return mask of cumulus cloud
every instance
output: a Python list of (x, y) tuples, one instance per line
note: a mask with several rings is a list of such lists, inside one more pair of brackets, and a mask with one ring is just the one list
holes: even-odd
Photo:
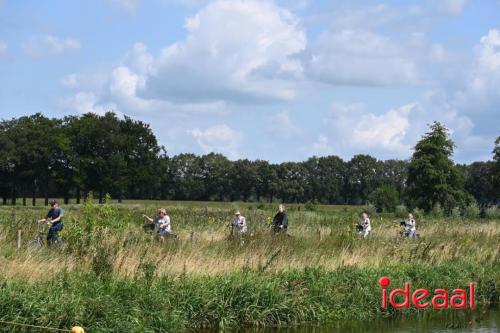
[(406, 135), (409, 128), (409, 114), (415, 106), (414, 104), (408, 104), (379, 115), (367, 112), (360, 108), (359, 104), (353, 104), (334, 109), (330, 122), (342, 137), (340, 138), (344, 145), (350, 146), (356, 149), (370, 149), (374, 148), (397, 153), (406, 151), (410, 148), (404, 141)]
[(335, 154), (347, 158), (355, 154), (371, 154), (379, 157), (392, 158), (405, 158), (409, 156), (411, 146), (410, 142), (411, 122), (412, 113), (416, 112), (416, 105), (412, 103), (380, 113), (370, 112), (364, 103), (336, 103), (325, 120), (325, 124), (316, 140), (309, 144), (308, 149), (309, 153), (320, 155)]
[(77, 92), (74, 96), (67, 98), (63, 101), (64, 106), (74, 110), (81, 114), (88, 113), (93, 113), (101, 115), (105, 114), (107, 112), (112, 111), (116, 113), (119, 113), (115, 104), (102, 104), (98, 103), (98, 98), (94, 93), (90, 92)]
[(270, 118), (270, 125), (268, 128), (268, 132), (271, 136), (276, 137), (282, 139), (288, 139), (295, 138), (303, 134), (303, 130), (294, 124), (290, 118), (288, 112), (281, 112), (276, 114)]
[(224, 124), (220, 124), (201, 131), (198, 127), (188, 132), (196, 141), (205, 153), (215, 152), (224, 154), (234, 159), (239, 157), (239, 153), (238, 149), (242, 138), (242, 134), (235, 130)]
[(291, 71), (300, 70), (300, 63), (292, 57), (305, 49), (306, 37), (296, 16), (268, 1), (238, 1), (219, 0), (208, 5), (186, 21), (187, 38), (164, 49), (156, 60), (141, 94), (149, 98), (168, 98), (174, 100), (204, 101), (209, 100), (231, 100), (240, 102), (260, 100), (288, 99), (295, 95), (290, 83), (280, 79), (280, 75), (285, 75)]
[(332, 84), (355, 85), (378, 85), (413, 84), (418, 82), (419, 78), (416, 64), (410, 55), (406, 54), (405, 50), (389, 38), (366, 30), (352, 30), (345, 29), (338, 31), (328, 31), (321, 34), (318, 39), (307, 53), (306, 72), (310, 78)]
[(70, 37), (63, 38), (51, 35), (47, 35), (34, 38), (32, 38), (26, 42), (21, 45), (25, 53), (26, 54), (31, 57), (36, 58), (48, 55), (59, 55), (65, 53), (79, 50), (81, 48), (81, 44), (77, 39)]
[(481, 38), (476, 50), (475, 60), (472, 69), (467, 77), (467, 82), (461, 90), (455, 94), (454, 100), (451, 101), (457, 109), (463, 114), (473, 117), (475, 125), (480, 127), (482, 132), (490, 136), (497, 135), (500, 127), (500, 119), (498, 116), (498, 106), (500, 103), (500, 92), (498, 88), (500, 85), (500, 30), (496, 29), (491, 29), (488, 33)]

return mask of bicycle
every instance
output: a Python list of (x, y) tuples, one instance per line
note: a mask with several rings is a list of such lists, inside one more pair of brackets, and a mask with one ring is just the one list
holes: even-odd
[(37, 234), (36, 234), (34, 239), (28, 241), (28, 247), (35, 248), (40, 248), (46, 245), (54, 245), (63, 244), (63, 240), (57, 236), (52, 244), (48, 244), (46, 240), (47, 234), (47, 227), (48, 225), (50, 229), (51, 223), (50, 219), (47, 219), (44, 223), (39, 223), (35, 220), (34, 223), (38, 224), (38, 229)]
[(38, 224), (38, 229), (37, 234), (36, 234), (34, 239), (28, 241), (28, 247), (37, 248), (39, 248), (45, 246), (46, 240), (47, 231), (46, 230), (46, 225), (50, 224), (50, 221), (42, 223), (38, 223), (37, 221), (32, 222)]

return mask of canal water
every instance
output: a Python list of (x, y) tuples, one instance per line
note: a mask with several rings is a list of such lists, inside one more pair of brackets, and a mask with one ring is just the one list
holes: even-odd
[(263, 333), (500, 333), (500, 309), (494, 309), (486, 312), (468, 313), (450, 313), (436, 317), (408, 317), (393, 319), (386, 319), (368, 323), (359, 322), (351, 323), (344, 323), (340, 325), (332, 326), (305, 326), (297, 328), (266, 329), (264, 330), (245, 330), (244, 333), (256, 332)]

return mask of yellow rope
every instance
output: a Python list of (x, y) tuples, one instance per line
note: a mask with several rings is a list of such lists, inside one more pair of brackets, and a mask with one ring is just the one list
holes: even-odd
[(66, 332), (71, 332), (71, 330), (65, 329), (54, 328), (50, 327), (33, 325), (20, 323), (6, 321), (0, 320), (0, 324), (6, 324), (24, 327), (35, 328), (48, 330)]

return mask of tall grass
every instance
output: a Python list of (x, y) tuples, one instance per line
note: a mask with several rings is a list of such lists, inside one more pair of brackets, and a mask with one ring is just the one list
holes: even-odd
[[(361, 208), (315, 206), (314, 210), (298, 205), (289, 208), (291, 237), (272, 237), (268, 229), (275, 207), (252, 207), (242, 204), (199, 204), (161, 203), (166, 208), (179, 239), (161, 243), (142, 229), (142, 213), (153, 215), (160, 203), (106, 204), (98, 205), (89, 200), (84, 206), (66, 206), (65, 228), (61, 234), (66, 244), (55, 248), (29, 249), (24, 244), (20, 250), (15, 247), (15, 230), (22, 229), (25, 240), (37, 230), (31, 221), (44, 215), (43, 208), (0, 208), (0, 319), (22, 321), (34, 324), (53, 324), (64, 328), (80, 322), (93, 331), (107, 332), (194, 329), (203, 327), (280, 326), (314, 321), (325, 322), (348, 319), (367, 319), (395, 314), (379, 310), (380, 290), (375, 281), (383, 274), (389, 275), (399, 284), (410, 278), (414, 284), (429, 288), (441, 287), (453, 289), (465, 285), (472, 279), (478, 282), (478, 301), (487, 304), (498, 304), (500, 279), (500, 223), (499, 219), (440, 218), (421, 216), (416, 222), (421, 239), (407, 240), (399, 237), (399, 218), (389, 214), (372, 215), (373, 236), (365, 240), (359, 238), (353, 229)], [(227, 226), (235, 209), (243, 210), (251, 233), (242, 239), (226, 240), (229, 231)]]

